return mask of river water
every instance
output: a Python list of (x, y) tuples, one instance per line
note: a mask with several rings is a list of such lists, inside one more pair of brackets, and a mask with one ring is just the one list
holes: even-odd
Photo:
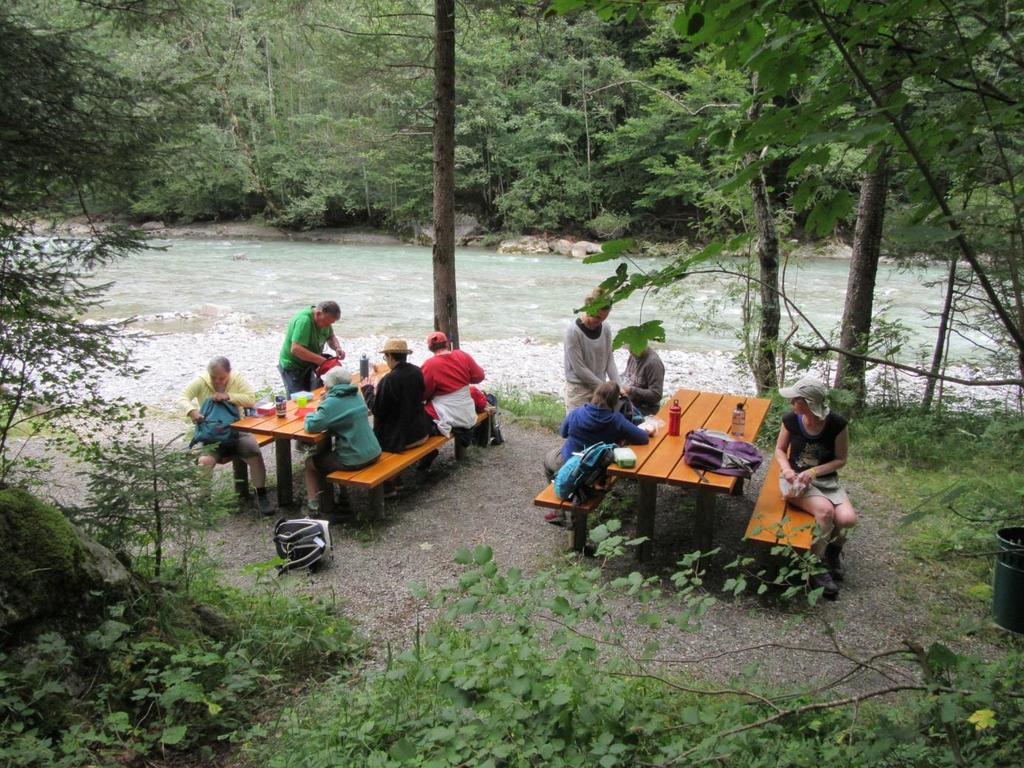
[[(338, 300), (343, 314), (337, 329), (341, 337), (397, 336), (419, 339), (432, 328), (432, 261), (430, 248), (410, 246), (346, 245), (287, 241), (167, 240), (152, 243), (163, 248), (134, 256), (102, 272), (100, 278), (113, 282), (105, 308), (96, 316), (104, 318), (138, 316), (140, 328), (157, 333), (201, 333), (226, 320), (257, 332), (280, 331), (298, 308), (326, 299)], [(566, 324), (589, 290), (612, 272), (615, 262), (590, 265), (558, 255), (510, 255), (482, 249), (458, 249), (456, 259), (460, 332), (465, 341), (518, 338), (557, 345)], [(664, 291), (648, 296), (642, 306), (639, 294), (616, 306), (609, 321), (615, 328), (661, 318), (668, 334), (664, 348), (695, 352), (738, 349), (736, 330), (740, 324), (739, 300), (727, 296), (723, 279), (696, 275), (679, 291)], [(876, 308), (887, 304), (886, 317), (902, 322), (910, 332), (912, 351), (932, 346), (935, 321), (927, 315), (941, 306), (941, 270), (933, 267), (904, 270), (882, 265), (877, 282)], [(838, 325), (844, 300), (848, 266), (844, 259), (805, 258), (789, 260), (786, 291), (823, 332)], [(640, 269), (656, 268), (662, 263), (653, 259), (637, 259)], [(713, 328), (694, 327), (703, 319), (715, 321)], [(954, 347), (954, 356), (967, 350)]]

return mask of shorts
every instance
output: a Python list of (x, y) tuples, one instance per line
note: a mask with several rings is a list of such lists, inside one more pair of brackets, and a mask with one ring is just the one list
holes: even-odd
[(336, 471), (352, 471), (364, 468), (376, 462), (380, 457), (379, 455), (368, 461), (358, 465), (347, 465), (343, 463), (333, 451), (315, 454), (313, 458), (314, 464), (318, 470), (324, 473), (328, 473)]
[(320, 381), (316, 376), (314, 366), (305, 367), (300, 369), (284, 368), (279, 364), (277, 367), (285, 387), (287, 396), (290, 397), (295, 392), (308, 391), (312, 391), (322, 385)]
[(573, 382), (566, 382), (565, 389), (565, 403), (567, 413), (582, 405), (588, 404), (597, 388)]
[[(797, 499), (819, 496), (827, 499), (835, 506), (849, 502), (849, 498), (839, 479), (838, 474), (834, 473), (820, 478), (815, 478), (805, 491)], [(780, 475), (778, 481), (784, 498), (792, 485)]]
[(545, 454), (543, 461), (544, 470), (548, 480), (552, 480), (559, 470), (564, 465), (565, 460), (562, 454), (562, 448), (558, 447)]
[(244, 434), (239, 436), (238, 440), (226, 446), (220, 443), (212, 444), (205, 444), (200, 446), (200, 453), (214, 455), (219, 463), (225, 462), (236, 457), (245, 460), (261, 455), (261, 450), (254, 436), (250, 434)]

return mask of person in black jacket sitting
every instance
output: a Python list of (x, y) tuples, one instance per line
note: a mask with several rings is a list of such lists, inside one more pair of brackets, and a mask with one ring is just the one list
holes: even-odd
[(429, 436), (432, 422), (424, 409), (425, 384), (420, 368), (406, 361), (410, 351), (404, 339), (391, 338), (386, 341), (381, 351), (389, 370), (379, 380), (372, 376), (369, 383), (364, 383), (361, 389), (374, 419), (374, 432), (383, 451), (399, 452), (421, 445)]

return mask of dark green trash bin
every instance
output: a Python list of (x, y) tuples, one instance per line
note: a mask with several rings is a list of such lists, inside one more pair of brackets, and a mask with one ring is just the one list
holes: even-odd
[(1001, 529), (997, 533), (999, 548), (995, 568), (993, 591), (993, 611), (995, 622), (1003, 628), (1020, 633), (1024, 633), (1024, 528), (1019, 527)]

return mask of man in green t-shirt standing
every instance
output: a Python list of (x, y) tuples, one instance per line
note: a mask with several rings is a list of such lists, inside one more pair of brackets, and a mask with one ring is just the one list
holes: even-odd
[(333, 325), (340, 317), (340, 306), (334, 301), (323, 301), (315, 307), (311, 306), (300, 311), (289, 322), (280, 354), (278, 368), (288, 396), (297, 391), (311, 391), (320, 385), (315, 373), (317, 368), (329, 358), (323, 354), (325, 342), (336, 352), (339, 359), (346, 357), (333, 330)]

